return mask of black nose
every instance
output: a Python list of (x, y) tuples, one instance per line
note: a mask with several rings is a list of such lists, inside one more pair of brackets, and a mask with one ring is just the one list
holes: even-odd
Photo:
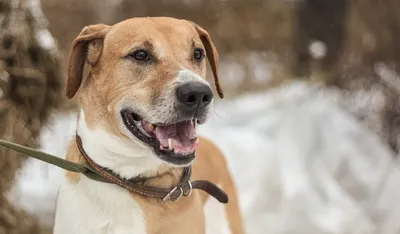
[(182, 85), (178, 87), (176, 91), (177, 93), (177, 98), (179, 102), (187, 108), (193, 109), (200, 108), (207, 106), (212, 101), (213, 97), (212, 91), (211, 91), (210, 87), (202, 83), (198, 82), (191, 82)]

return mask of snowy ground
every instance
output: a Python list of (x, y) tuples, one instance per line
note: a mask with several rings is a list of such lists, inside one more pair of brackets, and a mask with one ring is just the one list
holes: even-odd
[[(241, 97), (235, 100), (218, 102), (211, 120), (202, 127), (201, 134), (215, 140), (226, 154), (230, 167), (238, 186), (248, 234), (281, 234), (286, 233), (311, 234), (315, 233), (356, 234), (388, 234), (400, 232), (400, 208), (397, 197), (400, 192), (400, 174), (396, 164), (392, 160), (391, 153), (376, 136), (363, 127), (335, 103), (336, 95), (302, 83), (292, 83), (262, 94), (255, 94)], [(62, 171), (30, 159), (22, 171), (12, 195), (15, 202), (40, 216), (44, 222), (51, 224), (57, 188), (57, 183)], [(73, 134), (75, 122), (74, 115), (55, 117), (54, 122), (42, 133), (43, 150), (64, 157), (67, 139)]]

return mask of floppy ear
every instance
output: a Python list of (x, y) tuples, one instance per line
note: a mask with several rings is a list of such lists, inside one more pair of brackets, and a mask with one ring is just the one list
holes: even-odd
[(216, 88), (219, 96), (223, 99), (224, 95), (219, 82), (218, 74), (218, 70), (219, 56), (216, 48), (213, 43), (209, 34), (206, 30), (202, 28), (198, 25), (192, 22), (191, 22), (194, 26), (196, 30), (199, 35), (203, 45), (205, 48), (207, 57), (211, 67), (213, 74)]
[(73, 98), (81, 85), (82, 81), (83, 71), (85, 63), (86, 62), (93, 66), (97, 61), (102, 52), (103, 42), (105, 35), (107, 34), (111, 27), (103, 24), (98, 24), (85, 27), (74, 41), (73, 41), (68, 61), (68, 75), (66, 87), (66, 95), (69, 99)]

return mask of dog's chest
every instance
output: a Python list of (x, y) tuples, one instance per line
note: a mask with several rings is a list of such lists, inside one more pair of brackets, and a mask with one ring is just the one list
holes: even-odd
[(93, 234), (182, 234), (186, 233), (197, 234), (205, 234), (205, 228), (204, 213), (200, 196), (197, 191), (194, 191), (191, 197), (185, 198), (176, 203), (163, 203), (156, 200), (148, 199), (138, 196), (133, 196), (126, 191), (114, 185), (96, 182), (88, 179), (82, 176), (77, 184), (72, 184), (67, 181), (61, 186), (58, 198), (54, 232), (54, 234), (74, 234), (78, 233)]
[(54, 234), (70, 234), (74, 233), (97, 234), (143, 234), (148, 233), (146, 230), (146, 222), (141, 208), (137, 201), (135, 201), (129, 193), (119, 188), (114, 185), (96, 182), (81, 176), (79, 183), (72, 184), (67, 181), (61, 186), (57, 203), (57, 208), (55, 222)]
[(198, 191), (194, 191), (190, 197), (182, 197), (178, 202), (161, 202), (158, 200), (148, 199), (141, 197), (136, 197), (140, 203), (146, 218), (147, 232), (149, 234), (205, 234), (206, 232), (203, 206), (201, 198)]

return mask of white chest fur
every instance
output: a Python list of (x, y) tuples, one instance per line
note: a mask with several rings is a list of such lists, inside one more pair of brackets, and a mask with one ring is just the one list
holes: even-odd
[(114, 185), (96, 182), (81, 176), (80, 181), (76, 184), (72, 184), (66, 181), (61, 185), (57, 205), (57, 209), (55, 223), (54, 234), (133, 234), (146, 234), (146, 229), (145, 220), (141, 209), (139, 205), (128, 192)]
[[(116, 185), (97, 182), (89, 179), (82, 175), (78, 183), (73, 184), (66, 180), (61, 185), (58, 197), (55, 221), (54, 234), (146, 234), (146, 221), (140, 206), (128, 192)], [(87, 153), (91, 156), (93, 160), (105, 167), (109, 168), (128, 178), (136, 176), (142, 172), (147, 170), (156, 168), (160, 162), (150, 155), (152, 153), (150, 149), (144, 148), (133, 139), (128, 141), (124, 141), (108, 133), (101, 128), (93, 129), (89, 129), (84, 120), (84, 112), (81, 111), (78, 126), (78, 133), (83, 140), (83, 145)], [(207, 234), (222, 233), (226, 225), (214, 218), (208, 218), (206, 225)], [(206, 205), (206, 214), (212, 214), (225, 218), (223, 204), (214, 201)]]
[[(66, 180), (61, 184), (57, 205), (54, 234), (144, 234), (146, 225), (140, 206), (127, 191), (115, 185), (97, 182), (89, 179), (82, 175), (78, 183), (72, 184)], [(85, 114), (82, 109), (79, 117), (78, 126), (78, 133), (82, 139), (84, 148), (94, 161), (127, 177), (133, 177), (139, 174), (143, 171), (156, 167), (157, 162), (149, 156), (149, 150), (133, 141), (123, 140), (109, 133), (100, 127), (101, 123), (92, 129), (88, 128), (85, 119)]]

